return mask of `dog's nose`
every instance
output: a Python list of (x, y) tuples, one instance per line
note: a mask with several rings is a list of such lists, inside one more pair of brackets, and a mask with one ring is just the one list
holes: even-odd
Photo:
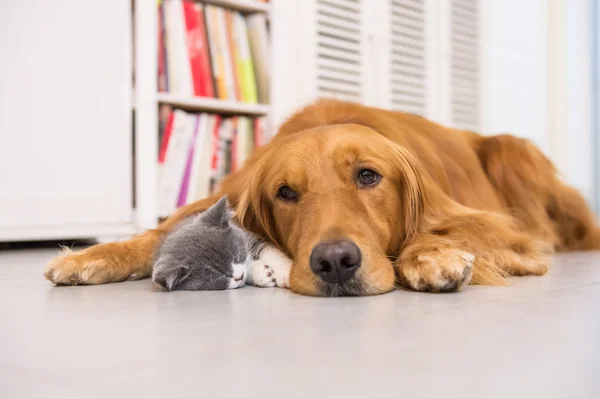
[(342, 283), (353, 277), (361, 263), (361, 254), (360, 250), (353, 242), (346, 240), (341, 240), (337, 241), (331, 241), (321, 242), (314, 247), (311, 253), (310, 260), (310, 266), (314, 273), (327, 283)]

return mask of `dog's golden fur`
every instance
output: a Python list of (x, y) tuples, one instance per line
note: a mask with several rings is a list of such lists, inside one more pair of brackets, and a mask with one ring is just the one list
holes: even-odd
[[(550, 161), (529, 141), (506, 135), (487, 137), (473, 133), (446, 128), (418, 116), (331, 100), (323, 100), (305, 108), (288, 119), (271, 142), (258, 150), (241, 170), (226, 178), (213, 196), (183, 207), (157, 228), (122, 242), (97, 245), (79, 252), (66, 252), (50, 262), (45, 277), (57, 284), (97, 284), (145, 277), (151, 274), (153, 255), (161, 237), (185, 217), (204, 210), (225, 194), (236, 208), (240, 223), (255, 233), (272, 241), (295, 260), (289, 282), (293, 291), (310, 295), (364, 295), (388, 292), (398, 283), (415, 290), (434, 291), (457, 291), (466, 283), (502, 285), (508, 275), (542, 275), (547, 271), (548, 257), (554, 250), (580, 250), (600, 248), (600, 236), (593, 214), (579, 193), (560, 182)], [(355, 277), (345, 285), (324, 284), (309, 268), (309, 255), (318, 242), (332, 239), (351, 239), (360, 249), (364, 260)], [(361, 188), (356, 185), (356, 172), (361, 168), (370, 168), (382, 176), (375, 187)], [(293, 202), (277, 199), (277, 191), (284, 184), (298, 192), (298, 200)]]

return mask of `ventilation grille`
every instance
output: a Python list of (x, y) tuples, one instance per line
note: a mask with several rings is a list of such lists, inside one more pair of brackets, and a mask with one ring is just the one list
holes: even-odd
[(392, 109), (423, 115), (426, 110), (426, 78), (425, 55), (425, 0), (391, 0), (391, 7), (391, 91), (390, 96)]
[(450, 20), (451, 34), (451, 120), (453, 127), (462, 129), (479, 130), (479, 81), (480, 77), (479, 56), (479, 19), (478, 0), (452, 0)]
[(362, 82), (361, 25), (360, 13), (361, 9), (361, 0), (317, 0), (316, 4), (317, 22), (317, 84), (318, 96), (359, 102), (362, 97)]

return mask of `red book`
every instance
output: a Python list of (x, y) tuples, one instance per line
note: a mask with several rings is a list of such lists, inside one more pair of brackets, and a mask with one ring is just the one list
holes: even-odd
[(215, 92), (213, 84), (213, 80), (210, 56), (207, 35), (204, 12), (203, 5), (195, 3), (195, 5), (198, 18), (198, 23), (200, 39), (201, 53), (201, 64), (200, 77), (203, 83), (203, 86), (205, 90), (205, 96), (210, 97), (215, 97)]
[(185, 23), (187, 35), (187, 40), (188, 54), (190, 62), (194, 89), (193, 91), (196, 96), (206, 96), (206, 90), (204, 87), (201, 74), (202, 66), (201, 35), (198, 20), (198, 15), (196, 11), (195, 3), (186, 1), (183, 4)]
[(159, 164), (164, 163), (167, 149), (172, 130), (174, 118), (174, 113), (170, 111), (164, 130), (160, 146), (159, 157)]

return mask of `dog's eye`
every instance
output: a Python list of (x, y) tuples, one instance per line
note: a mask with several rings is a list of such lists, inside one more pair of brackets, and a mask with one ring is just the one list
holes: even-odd
[(283, 186), (278, 189), (277, 197), (285, 201), (296, 201), (298, 197), (298, 194), (288, 186)]
[(360, 185), (365, 186), (372, 186), (376, 184), (379, 180), (380, 178), (379, 174), (372, 170), (368, 169), (363, 169), (359, 171), (358, 176), (358, 181)]

